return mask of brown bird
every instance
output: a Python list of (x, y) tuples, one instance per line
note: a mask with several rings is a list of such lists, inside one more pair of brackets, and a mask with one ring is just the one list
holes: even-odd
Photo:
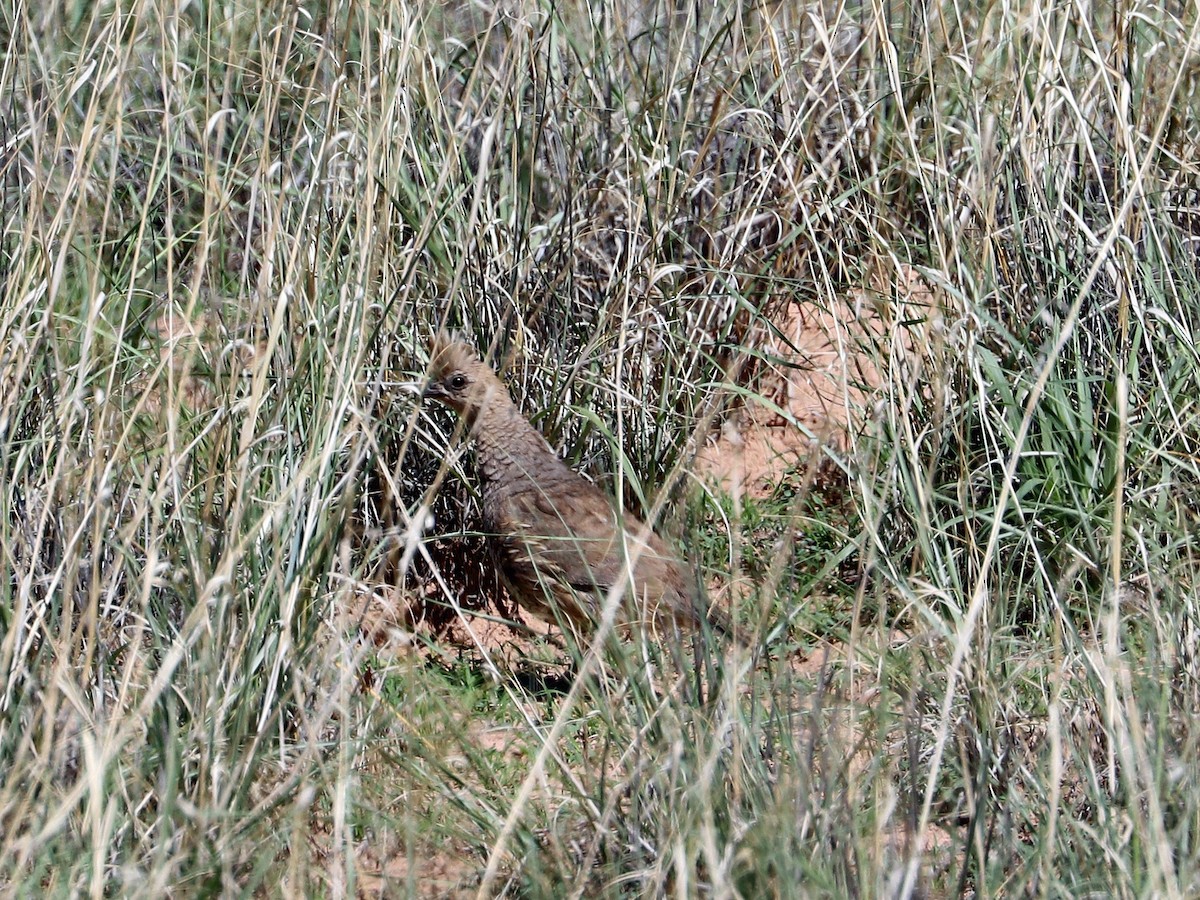
[[(597, 626), (609, 596), (619, 601), (615, 622), (620, 626), (701, 628), (706, 620), (695, 578), (652, 529), (630, 515), (619, 516), (604, 493), (558, 458), (540, 432), (521, 414), (502, 382), (469, 345), (441, 332), (430, 342), (430, 379), (422, 395), (450, 406), (462, 417), (475, 440), (484, 519), (494, 560), (506, 588), (523, 608), (541, 619), (572, 629), (581, 638)], [(729, 630), (722, 619), (709, 620), (721, 632)]]

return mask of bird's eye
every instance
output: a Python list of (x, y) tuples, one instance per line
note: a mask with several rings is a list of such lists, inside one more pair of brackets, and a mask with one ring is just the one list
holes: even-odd
[(452, 376), (449, 380), (449, 384), (452, 389), (457, 391), (465, 388), (467, 384), (468, 380), (465, 375), (459, 373)]

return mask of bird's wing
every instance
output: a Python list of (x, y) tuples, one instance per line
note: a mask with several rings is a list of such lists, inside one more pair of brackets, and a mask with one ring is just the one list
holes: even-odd
[(678, 563), (657, 535), (631, 517), (625, 518), (623, 535), (615, 513), (603, 494), (591, 483), (579, 477), (556, 490), (535, 486), (509, 495), (502, 503), (500, 532), (514, 536), (545, 571), (552, 568), (555, 574), (577, 591), (606, 591), (619, 583), (626, 583), (632, 567), (636, 592), (659, 597), (666, 589), (684, 593), (684, 586), (672, 583), (679, 580)]

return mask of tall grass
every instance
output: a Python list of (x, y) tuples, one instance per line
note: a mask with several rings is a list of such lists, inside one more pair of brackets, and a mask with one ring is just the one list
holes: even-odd
[[(215, 894), (881, 896), (1190, 896), (1200, 891), (1196, 567), (1197, 411), (1197, 15), (1183, 4), (729, 4), (597, 3), (260, 5), (20, 2), (0, 11), (0, 291), (0, 825), (0, 886), (16, 894)], [(395, 387), (422, 374), (426, 337), (442, 325), (464, 330), (506, 374), (516, 397), (566, 458), (682, 540), (716, 592), (730, 585), (750, 649), (632, 642), (579, 658), (560, 680), (551, 644), (514, 663), (492, 642), (451, 643), (500, 610), (480, 546), (470, 459), (457, 453), (452, 424)], [(855, 427), (763, 498), (732, 501), (692, 477), (694, 452), (739, 405), (770, 405), (782, 314), (834, 317)], [(384, 649), (378, 612), (414, 646)]]

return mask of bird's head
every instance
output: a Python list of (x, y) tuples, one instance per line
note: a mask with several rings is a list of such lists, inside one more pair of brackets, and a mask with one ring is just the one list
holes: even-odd
[(429, 344), (429, 380), (423, 392), (423, 398), (436, 400), (452, 408), (470, 422), (494, 398), (507, 397), (507, 391), (489, 367), (480, 360), (471, 346), (460, 339), (443, 331), (436, 334)]

